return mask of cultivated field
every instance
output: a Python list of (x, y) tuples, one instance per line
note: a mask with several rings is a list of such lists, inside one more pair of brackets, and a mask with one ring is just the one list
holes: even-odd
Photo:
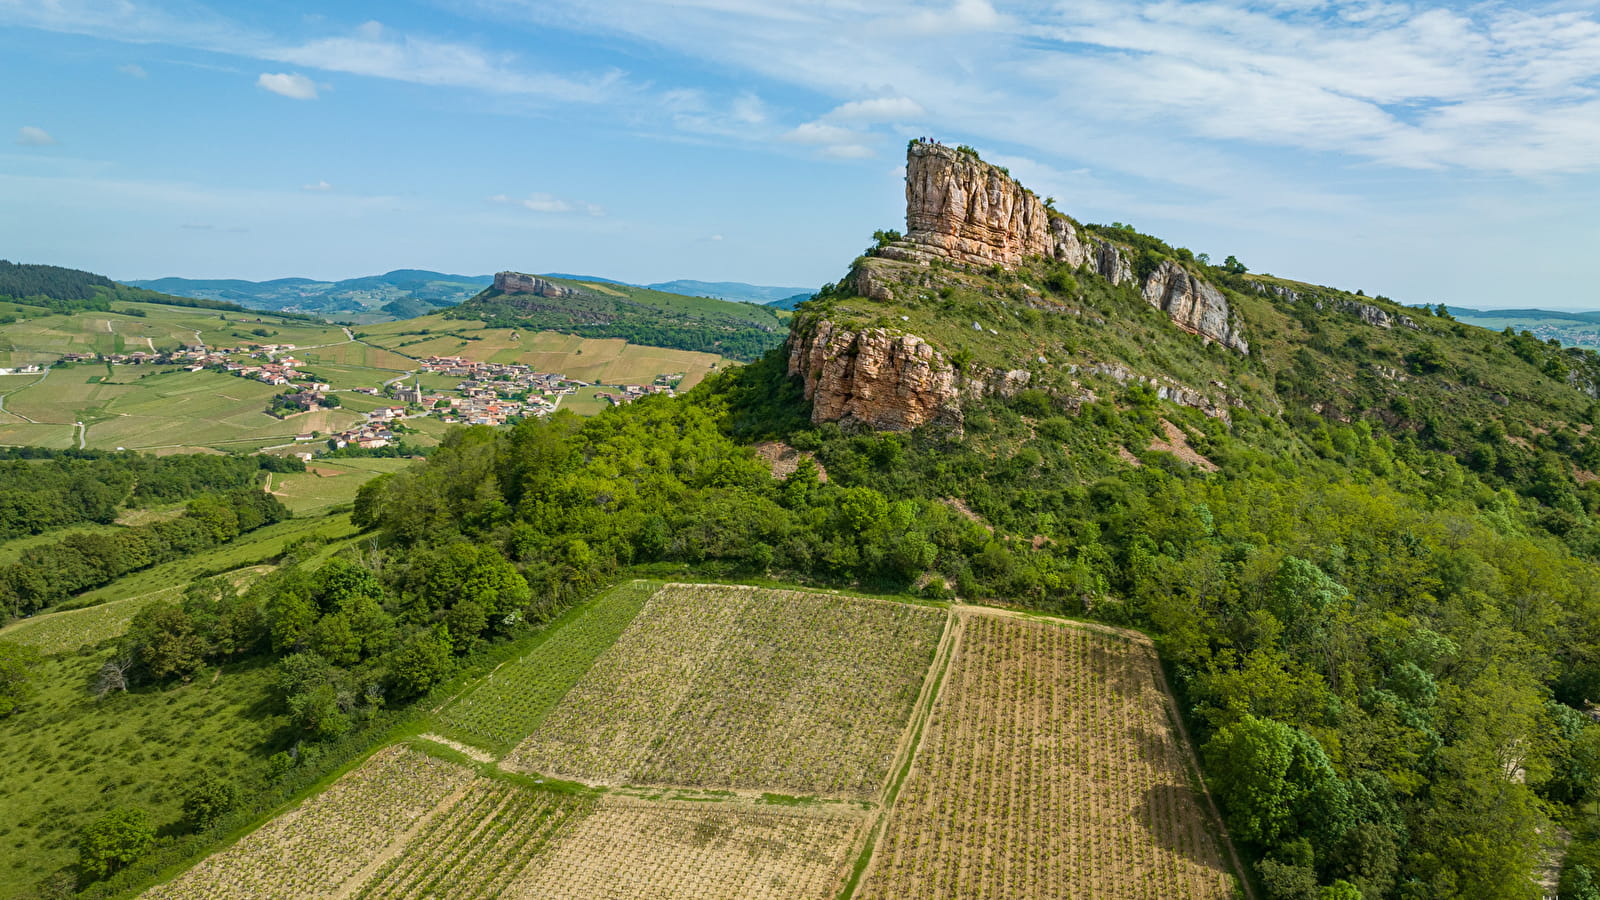
[(431, 812), (469, 791), (476, 776), (470, 769), (396, 745), (383, 750), (296, 809), (287, 812), (172, 881), (144, 893), (151, 900), (221, 900), (225, 898), (293, 898), (337, 896), (359, 886), (383, 863), (386, 852), (396, 852), (424, 825)]
[[(470, 768), (398, 744), (384, 750), (324, 791), (146, 897), (512, 898), (516, 900), (980, 900), (1232, 898), (1238, 890), (1209, 803), (1195, 793), (1192, 765), (1149, 643), (1135, 634), (971, 608), (949, 611), (826, 593), (638, 581), (626, 583), (575, 609), (530, 642), (530, 649), (436, 712), (417, 748), (446, 743), (480, 761)], [(506, 770), (586, 782), (551, 784)]]
[(414, 357), (457, 356), (477, 361), (528, 364), (538, 371), (560, 373), (575, 379), (609, 385), (650, 383), (657, 375), (681, 373), (686, 375), (680, 389), (694, 386), (712, 370), (738, 364), (713, 354), (635, 345), (619, 339), (593, 339), (552, 332), (529, 332), (506, 328), (490, 328), (478, 321), (450, 320), (434, 315), (361, 328), (360, 332), (367, 342)]
[(550, 631), (542, 642), (526, 654), (503, 665), (467, 693), (455, 699), (435, 720), (441, 733), (502, 754), (538, 729), (552, 708), (586, 675), (596, 658), (613, 645), (652, 594), (660, 588), (659, 583), (636, 581), (619, 585), (577, 611), (563, 625)]
[[(565, 827), (591, 807), (587, 797), (541, 791), (482, 777), (474, 779), (470, 791), (454, 796), (428, 820), (427, 825), (362, 884), (355, 900), (412, 900), (416, 898), (450, 898), (454, 900), (516, 896), (508, 887)], [(533, 897), (579, 896), (566, 889)]]
[(1231, 898), (1236, 888), (1209, 819), (1191, 787), (1188, 753), (1173, 729), (1169, 702), (1159, 686), (1156, 655), (1146, 642), (1099, 631), (980, 613), (958, 615), (959, 631), (945, 685), (858, 897), (868, 900), (922, 900), (926, 898), (1149, 898)]
[(832, 900), (844, 884), (850, 851), (865, 823), (861, 816), (786, 809), (698, 803), (652, 803), (621, 799), (607, 800), (558, 839), (552, 849), (502, 896), (519, 900), (723, 900)]
[(835, 595), (712, 585), (668, 585), (653, 596), (626, 631), (507, 760), (508, 767), (593, 783), (623, 783), (762, 790), (793, 794), (867, 799), (879, 793), (946, 620), (942, 610)]

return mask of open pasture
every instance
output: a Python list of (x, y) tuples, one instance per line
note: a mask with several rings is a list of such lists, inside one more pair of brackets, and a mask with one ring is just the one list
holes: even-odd
[(353, 502), (360, 487), (376, 475), (400, 470), (412, 464), (413, 460), (401, 458), (355, 458), (313, 460), (305, 473), (270, 473), (268, 480), (269, 491), (297, 516), (318, 514), (340, 505)]
[(653, 803), (616, 798), (604, 800), (555, 842), (551, 849), (501, 896), (518, 900), (772, 900), (830, 900), (838, 894), (848, 872), (848, 853), (863, 828), (863, 817), (810, 810), (697, 803)]
[(1221, 831), (1191, 787), (1190, 757), (1175, 729), (1168, 699), (1160, 687), (1156, 654), (1144, 640), (1056, 623), (973, 612), (959, 614), (954, 654), (943, 689), (858, 896), (864, 900), (923, 900), (927, 898), (1103, 898), (1107, 899), (1233, 898), (1237, 889), (1216, 834)]
[(746, 789), (861, 799), (877, 796), (927, 672), (947, 616), (941, 610), (828, 594), (717, 585), (669, 585), (651, 597), (629, 627), (506, 761), (509, 768), (595, 783)]
[(540, 726), (549, 712), (589, 670), (596, 658), (612, 646), (660, 584), (653, 582), (625, 582), (563, 617), (531, 651), (502, 665), (466, 693), (455, 699), (435, 718), (440, 731), (457, 739), (504, 754)]

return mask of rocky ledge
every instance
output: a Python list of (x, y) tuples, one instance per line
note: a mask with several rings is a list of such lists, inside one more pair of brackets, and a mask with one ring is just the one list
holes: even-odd
[(963, 372), (922, 338), (881, 328), (849, 329), (823, 318), (802, 317), (795, 322), (789, 341), (788, 374), (803, 378), (806, 399), (812, 401), (812, 421), (859, 425), (881, 430), (908, 431), (924, 425), (943, 426), (959, 432), (963, 425), (962, 402), (993, 394), (1008, 395), (1026, 386), (1031, 374), (1023, 370), (1004, 372), (978, 368)]
[(501, 271), (494, 276), (493, 289), (506, 294), (529, 294), (550, 298), (575, 297), (582, 295), (581, 291), (532, 275), (507, 271)]

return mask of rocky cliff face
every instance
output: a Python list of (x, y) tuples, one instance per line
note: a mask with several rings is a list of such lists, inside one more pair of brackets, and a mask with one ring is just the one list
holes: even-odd
[(536, 276), (516, 272), (502, 271), (495, 275), (493, 283), (494, 290), (509, 294), (532, 294), (538, 296), (551, 298), (574, 297), (582, 295), (580, 291)]
[(915, 142), (908, 149), (906, 184), (907, 214), (907, 242), (935, 255), (971, 264), (1015, 266), (1028, 256), (1050, 255), (1052, 244), (1048, 213), (1041, 200), (1005, 173), (966, 152), (935, 143)]
[[(1140, 281), (1124, 246), (1083, 231), (1068, 217), (1055, 212), (1003, 171), (980, 160), (975, 154), (920, 140), (909, 145), (906, 176), (907, 228), (906, 239), (889, 244), (855, 266), (844, 283), (853, 294), (890, 303), (903, 288), (913, 292), (936, 287), (940, 276), (936, 261), (974, 267), (1015, 267), (1034, 256), (1093, 271), (1117, 286)], [(1010, 393), (1028, 380), (1028, 372), (958, 371), (939, 351), (918, 336), (877, 328), (853, 330), (803, 317), (794, 323), (789, 342), (789, 373), (803, 378), (814, 422), (837, 421), (890, 430), (909, 430), (929, 423), (961, 428), (961, 402), (994, 393)], [(1250, 352), (1222, 292), (1170, 259), (1138, 285), (1145, 300), (1168, 314), (1177, 326), (1243, 354)], [(1209, 397), (1178, 385), (1159, 385), (1166, 399), (1225, 415)]]
[(920, 337), (879, 328), (847, 330), (826, 319), (803, 317), (795, 322), (789, 342), (788, 373), (803, 378), (806, 398), (813, 402), (812, 421), (862, 425), (881, 430), (907, 431), (928, 424), (962, 429), (962, 401), (992, 394), (1011, 394), (1030, 380), (1027, 371), (998, 372), (983, 370), (962, 373), (943, 355)]
[(1230, 309), (1225, 296), (1214, 287), (1190, 273), (1173, 260), (1166, 260), (1144, 282), (1142, 293), (1146, 301), (1166, 312), (1179, 327), (1212, 340), (1243, 354), (1249, 354), (1248, 344), (1235, 330)]

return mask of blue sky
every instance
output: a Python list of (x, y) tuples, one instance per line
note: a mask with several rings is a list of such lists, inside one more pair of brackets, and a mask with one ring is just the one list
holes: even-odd
[(1081, 0), (1011, 3), (994, 0), (674, 0), (486, 0), (298, 5), (177, 0), (0, 0), (0, 257), (83, 267), (118, 277), (347, 277), (409, 266), (478, 275), (500, 269), (579, 271), (639, 282), (685, 278), (813, 286), (839, 277), (876, 228), (903, 225), (903, 144), (919, 134), (973, 145), (1082, 221), (1123, 221), (1213, 257), (1235, 254), (1255, 270), (1420, 302), (1599, 309), (1600, 187), (1600, 13), (1593, 2), (1435, 4), (1298, 0)]

